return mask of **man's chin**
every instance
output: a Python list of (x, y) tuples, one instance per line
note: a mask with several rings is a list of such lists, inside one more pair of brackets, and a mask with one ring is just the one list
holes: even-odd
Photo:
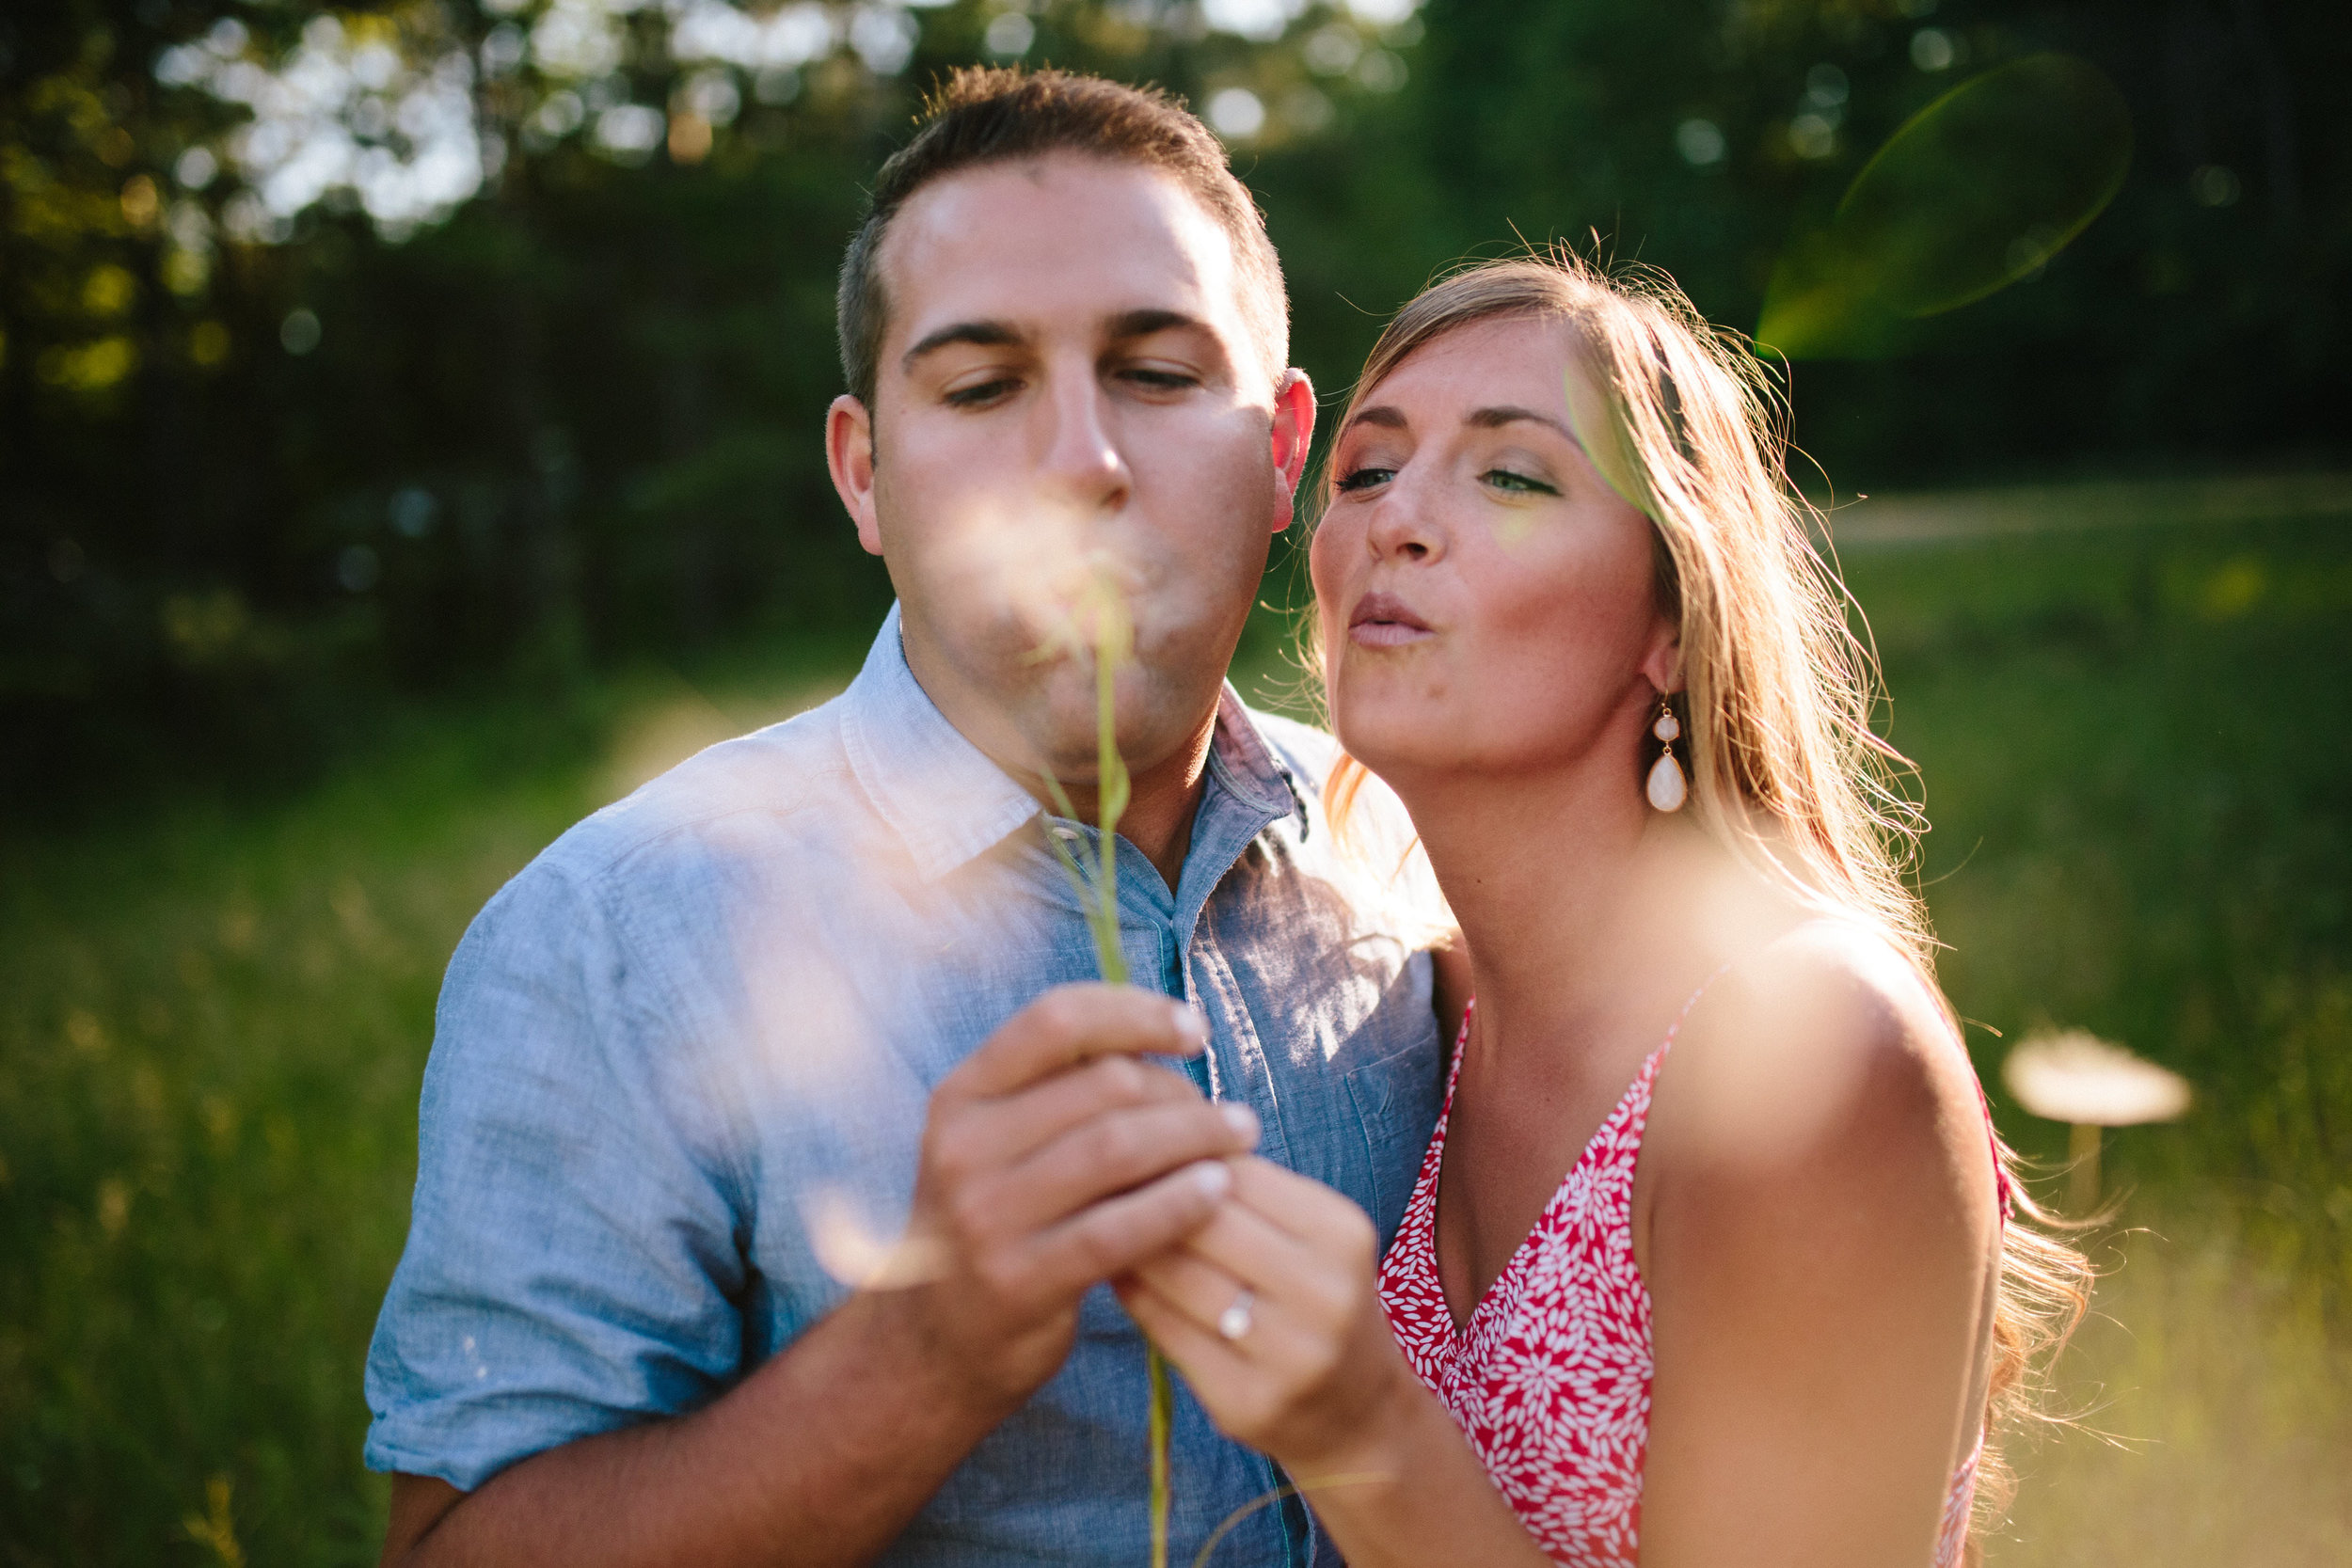
[[(1028, 759), (1025, 765), (1066, 783), (1092, 784), (1099, 774), (1099, 712), (1092, 671), (1080, 663), (1056, 670), (1019, 705), (1009, 709)], [(1196, 691), (1178, 692), (1147, 673), (1131, 668), (1120, 675), (1115, 711), (1116, 737), (1120, 755), (1132, 772), (1151, 769), (1194, 742), (1204, 721), (1214, 713), (1221, 681)]]

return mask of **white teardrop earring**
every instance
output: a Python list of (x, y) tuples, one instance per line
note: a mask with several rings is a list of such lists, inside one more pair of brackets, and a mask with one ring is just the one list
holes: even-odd
[(1681, 735), (1681, 726), (1662, 695), (1660, 711), (1651, 731), (1664, 748), (1647, 775), (1645, 796), (1650, 805), (1661, 813), (1673, 813), (1682, 808), (1688, 798), (1686, 778), (1674, 754), (1673, 742)]

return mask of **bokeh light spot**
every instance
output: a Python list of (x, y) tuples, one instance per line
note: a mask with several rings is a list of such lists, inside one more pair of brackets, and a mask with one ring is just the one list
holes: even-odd
[(1377, 93), (1391, 93), (1401, 89), (1407, 80), (1408, 71), (1401, 56), (1386, 48), (1369, 51), (1357, 65), (1353, 77), (1366, 89)]
[(230, 336), (225, 325), (215, 319), (198, 322), (190, 330), (188, 343), (190, 357), (198, 365), (208, 369), (219, 365), (227, 359), (231, 344)]
[(1333, 23), (1310, 34), (1300, 46), (1301, 62), (1313, 73), (1327, 76), (1344, 75), (1351, 71), (1363, 53), (1362, 41), (1353, 28)]
[(1035, 26), (1027, 16), (1018, 11), (1005, 11), (989, 21), (983, 36), (984, 46), (992, 55), (1008, 58), (1025, 55), (1035, 40)]
[(346, 591), (356, 594), (367, 593), (377, 584), (381, 574), (380, 561), (375, 551), (366, 545), (353, 545), (344, 548), (338, 556), (335, 570), (336, 579)]
[(1950, 69), (1957, 61), (1959, 52), (1956, 40), (1950, 33), (1941, 28), (1928, 27), (1915, 31), (1909, 45), (1910, 57), (1915, 68), (1925, 72), (1937, 73)]
[(432, 492), (421, 486), (410, 485), (394, 492), (388, 508), (389, 519), (395, 532), (406, 539), (420, 539), (430, 533), (437, 518), (440, 505)]
[(315, 312), (307, 308), (297, 308), (287, 315), (280, 324), (279, 338), (281, 345), (288, 354), (297, 356), (307, 356), (318, 347), (323, 336), (322, 324)]
[(2234, 205), (2241, 196), (2241, 184), (2236, 173), (2226, 166), (2208, 164), (2198, 168), (2192, 176), (2190, 185), (2193, 197), (2201, 206), (2222, 208)]
[(1722, 131), (1712, 120), (1701, 117), (1684, 119), (1677, 128), (1675, 138), (1677, 150), (1685, 162), (1695, 167), (1707, 167), (1720, 163), (1725, 155), (1726, 142)]
[(668, 123), (667, 149), (673, 162), (681, 165), (693, 165), (707, 156), (714, 143), (714, 131), (710, 120), (690, 109), (682, 109), (670, 115)]
[(186, 190), (197, 191), (206, 188), (218, 174), (218, 161), (211, 149), (197, 145), (184, 150), (173, 164), (174, 181)]
[(1257, 94), (1246, 87), (1234, 87), (1222, 89), (1211, 96), (1206, 105), (1206, 116), (1212, 127), (1221, 135), (1231, 139), (1246, 140), (1256, 135), (1264, 126), (1266, 116), (1264, 105)]

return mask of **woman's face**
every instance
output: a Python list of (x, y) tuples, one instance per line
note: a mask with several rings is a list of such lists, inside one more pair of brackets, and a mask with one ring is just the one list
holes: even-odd
[(1346, 750), (1403, 791), (1438, 774), (1472, 770), (1486, 775), (1571, 768), (1601, 754), (1623, 761), (1629, 800), (1638, 788), (1638, 752), (1659, 691), (1676, 684), (1676, 629), (1656, 602), (1651, 523), (1614, 491), (1586, 457), (1570, 413), (1568, 377), (1577, 376), (1579, 406), (1597, 409), (1570, 326), (1542, 318), (1508, 317), (1458, 327), (1416, 351), (1365, 396), (1334, 451), (1337, 493), (1311, 546), (1334, 726)]

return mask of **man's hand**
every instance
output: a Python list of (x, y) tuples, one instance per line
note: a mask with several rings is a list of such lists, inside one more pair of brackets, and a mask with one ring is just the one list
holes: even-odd
[(861, 1291), (737, 1386), (696, 1412), (575, 1441), (518, 1462), (469, 1495), (430, 1477), (396, 1476), (383, 1562), (411, 1568), (453, 1564), (860, 1564), (884, 1550), (982, 1438), (1058, 1370), (1073, 1340), (1078, 1304), (1087, 1290), (1184, 1242), (1213, 1217), (1233, 1182), (1227, 1161), (1255, 1145), (1258, 1123), (1245, 1108), (1210, 1104), (1183, 1075), (1137, 1058), (1202, 1050), (1203, 1025), (1192, 1009), (1134, 988), (1087, 985), (1052, 990), (1009, 1020), (935, 1090), (925, 1133), (903, 1280)]
[(1193, 1008), (1131, 987), (1078, 984), (1051, 990), (1015, 1015), (942, 1082), (931, 1100), (908, 1238), (922, 1280), (898, 1292), (890, 1315), (948, 1385), (963, 1391), (974, 1413), (1001, 1419), (1058, 1370), (1073, 1340), (1079, 1301), (1088, 1290), (1179, 1243), (1207, 1222), (1232, 1184), (1227, 1158), (1249, 1152), (1261, 1130), (1246, 1106), (1211, 1104), (1184, 1075), (1138, 1057), (1195, 1054), (1205, 1046), (1204, 1025)]

